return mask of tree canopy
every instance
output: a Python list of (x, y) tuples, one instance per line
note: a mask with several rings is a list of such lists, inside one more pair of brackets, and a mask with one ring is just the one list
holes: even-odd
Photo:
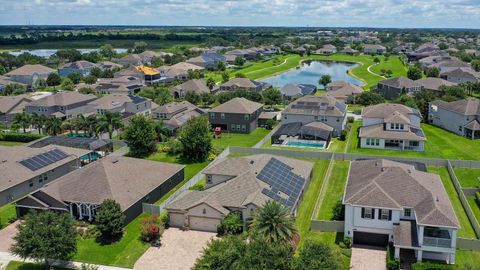
[(194, 117), (188, 120), (185, 126), (181, 128), (178, 138), (182, 146), (182, 156), (189, 160), (199, 161), (203, 161), (207, 158), (209, 153), (212, 148), (212, 141), (211, 126), (208, 118), (204, 116)]
[(129, 154), (135, 157), (143, 157), (148, 155), (156, 151), (156, 143), (157, 133), (156, 133), (154, 120), (153, 120), (142, 115), (137, 115), (130, 118), (129, 123), (126, 128), (124, 134), (124, 139), (130, 150)]
[(125, 221), (125, 217), (123, 213), (119, 204), (115, 200), (111, 199), (105, 199), (101, 204), (95, 216), (96, 220), (97, 227), (101, 233), (103, 241), (110, 241), (116, 239), (123, 234), (123, 228)]

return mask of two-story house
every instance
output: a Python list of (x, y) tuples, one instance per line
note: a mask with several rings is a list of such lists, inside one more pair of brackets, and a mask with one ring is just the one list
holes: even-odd
[(53, 117), (64, 118), (62, 119), (74, 117), (78, 115), (86, 113), (88, 110), (88, 106), (84, 106), (88, 103), (98, 98), (94, 95), (85, 95), (75, 91), (61, 91), (31, 102), (25, 106), (26, 112), (31, 113), (35, 113), (39, 115), (43, 115)]
[(46, 80), (49, 74), (57, 72), (53, 69), (39, 64), (32, 65), (28, 64), (13, 70), (4, 75), (9, 78), (9, 80), (23, 84), (27, 85), (30, 88), (35, 85), (38, 79)]
[(372, 54), (372, 55), (376, 54), (380, 55), (384, 54), (387, 50), (384, 46), (377, 44), (366, 44), (365, 46), (364, 44), (363, 52), (366, 54)]
[(398, 98), (401, 94), (412, 94), (418, 92), (422, 90), (422, 86), (417, 82), (405, 77), (398, 77), (394, 78), (388, 79), (378, 82), (377, 86), (376, 91), (386, 99), (391, 100)]
[(233, 78), (228, 81), (220, 85), (219, 88), (220, 91), (234, 91), (239, 90), (252, 91), (259, 92), (266, 88), (268, 85), (264, 83), (255, 81), (247, 78)]
[(188, 227), (189, 229), (216, 232), (218, 224), (231, 212), (240, 213), (244, 224), (248, 224), (257, 208), (272, 200), (277, 202), (289, 209), (290, 214), (294, 216), (311, 179), (313, 166), (311, 162), (278, 156), (262, 154), (256, 155), (225, 159), (205, 170), (206, 182), (206, 189), (202, 191), (186, 190), (166, 206), (170, 220), (170, 226), (182, 228)]
[(263, 104), (251, 101), (244, 98), (234, 98), (214, 108), (209, 111), (209, 120), (213, 128), (220, 127), (222, 130), (234, 133), (249, 133), (255, 130), (258, 125), (258, 118), (263, 110)]
[(166, 126), (168, 128), (174, 131), (184, 126), (191, 118), (203, 115), (205, 112), (196, 106), (187, 101), (181, 102), (172, 102), (158, 107), (152, 110), (152, 118), (156, 120), (162, 120)]
[(325, 94), (321, 96), (306, 95), (290, 103), (288, 107), (282, 111), (282, 117), (281, 124), (283, 125), (298, 122), (304, 125), (316, 121), (321, 122), (333, 128), (333, 136), (338, 136), (344, 128), (346, 123), (347, 105), (343, 102), (336, 99), (329, 94)]
[(26, 95), (22, 94), (23, 95), (9, 96), (0, 96), (0, 123), (7, 125), (13, 121), (16, 114), (21, 113), (25, 110), (26, 105), (32, 101), (32, 99)]
[(93, 68), (96, 67), (96, 64), (84, 60), (80, 60), (78, 61), (72, 62), (64, 64), (64, 65), (59, 68), (58, 72), (60, 76), (67, 76), (72, 73), (77, 73), (84, 77), (88, 76)]
[(430, 123), (470, 139), (480, 139), (480, 99), (470, 98), (461, 100), (449, 102), (438, 100), (430, 102), (428, 119)]
[(459, 84), (468, 82), (475, 83), (479, 81), (480, 81), (480, 72), (475, 71), (475, 70), (470, 67), (459, 67), (457, 68), (451, 68), (444, 70), (440, 73), (440, 76), (448, 81)]
[(403, 253), (408, 252), (414, 255), (418, 261), (426, 259), (443, 261), (450, 264), (455, 263), (455, 253), (457, 233), (459, 224), (451, 203), (439, 175), (421, 171), (412, 165), (383, 159), (375, 160), (359, 160), (351, 162), (346, 186), (342, 202), (345, 206), (345, 215), (344, 232), (346, 237), (353, 238), (353, 243), (358, 244), (385, 246), (390, 242), (395, 247), (394, 256), (398, 260)]
[(201, 56), (191, 58), (186, 61), (188, 63), (205, 68), (216, 68), (221, 63), (226, 63), (226, 59), (224, 55), (216, 53), (208, 52), (200, 55)]
[(145, 98), (138, 96), (129, 95), (111, 94), (99, 98), (87, 104), (91, 112), (97, 114), (103, 114), (108, 111), (109, 112), (117, 112), (123, 115), (128, 116), (132, 115), (137, 114), (148, 116), (151, 114), (152, 107), (152, 103), (150, 99)]
[(360, 143), (360, 148), (385, 149), (419, 151), (424, 151), (424, 145), (426, 138), (420, 126), (421, 119), (421, 115), (419, 111), (401, 104), (394, 104), (386, 103), (384, 104), (379, 104), (366, 107), (362, 110), (362, 126), (359, 131)]

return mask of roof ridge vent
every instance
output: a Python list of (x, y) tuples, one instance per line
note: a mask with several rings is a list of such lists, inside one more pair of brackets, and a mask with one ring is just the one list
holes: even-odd
[(385, 171), (385, 167), (381, 167), (381, 171), (384, 172)]

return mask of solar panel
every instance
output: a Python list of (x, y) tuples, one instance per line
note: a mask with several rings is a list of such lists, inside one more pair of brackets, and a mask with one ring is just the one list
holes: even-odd
[(33, 171), (35, 171), (68, 157), (68, 155), (64, 152), (56, 148), (43, 153), (31, 157), (18, 162), (27, 168)]
[[(263, 189), (262, 193), (287, 207), (292, 207), (300, 194), (305, 182), (304, 178), (292, 172), (293, 168), (275, 158), (271, 158), (264, 168), (260, 172), (257, 177), (260, 180), (270, 185), (272, 189)], [(289, 197), (278, 195), (283, 193)]]

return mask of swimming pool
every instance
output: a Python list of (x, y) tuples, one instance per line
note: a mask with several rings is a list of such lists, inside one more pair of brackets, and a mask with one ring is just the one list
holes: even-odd
[(289, 146), (295, 147), (312, 148), (325, 148), (325, 144), (323, 143), (317, 143), (313, 142), (311, 143), (295, 141), (289, 141), (284, 145)]

